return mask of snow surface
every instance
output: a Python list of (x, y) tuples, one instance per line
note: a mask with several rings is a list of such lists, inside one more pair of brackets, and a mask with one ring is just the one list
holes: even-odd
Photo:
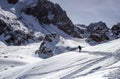
[[(38, 45), (36, 42), (36, 44), (32, 44), (28, 46), (23, 46), (17, 47), (17, 49), (20, 51), (16, 51), (16, 50), (16, 47), (12, 46), (11, 49), (13, 50), (4, 50), (10, 52), (12, 52), (8, 54), (12, 54), (13, 51), (15, 51), (20, 55), (22, 52), (23, 60), (24, 58), (30, 60), (30, 61), (22, 61), (22, 59), (16, 58), (20, 60), (19, 61), (13, 58), (9, 58), (7, 59), (10, 60), (6, 62), (6, 60), (7, 58), (3, 58), (2, 56), (3, 61), (2, 59), (1, 61), (5, 62), (10, 65), (12, 63), (19, 63), (19, 66), (14, 67), (4, 71), (0, 72), (0, 79), (118, 79), (120, 78), (119, 76), (120, 70), (119, 72), (120, 66), (120, 39), (119, 39), (112, 41), (102, 44), (94, 46), (92, 46), (84, 47), (80, 53), (76, 50), (69, 52), (64, 53), (47, 59), (42, 60), (42, 61), (37, 58), (32, 54), (30, 53), (35, 49), (29, 49), (32, 48)], [(24, 55), (27, 55), (26, 58), (24, 57)], [(25, 50), (26, 51), (20, 50), (22, 49), (21, 48)], [(0, 43), (3, 47), (4, 45)], [(32, 60), (34, 63), (34, 64), (31, 62)], [(25, 63), (29, 63), (30, 64), (28, 64)], [(21, 51), (21, 53), (19, 52)], [(15, 54), (14, 56), (16, 56)], [(6, 49), (6, 46), (5, 47)], [(30, 56), (30, 59), (29, 58)]]
[[(120, 75), (119, 77), (120, 71), (120, 39), (112, 41), (102, 44), (94, 46), (90, 46), (89, 44), (85, 42), (85, 39), (72, 38), (72, 37), (66, 34), (55, 26), (51, 24), (47, 25), (40, 25), (35, 17), (27, 15), (23, 13), (19, 14), (21, 9), (27, 5), (28, 6), (32, 6), (36, 5), (37, 1), (38, 0), (20, 0), (17, 4), (13, 5), (7, 3), (7, 0), (0, 0), (0, 19), (4, 20), (5, 22), (9, 24), (16, 30), (18, 29), (24, 31), (24, 32), (35, 31), (35, 36), (45, 36), (45, 34), (52, 33), (56, 33), (61, 36), (60, 37), (59, 42), (56, 44), (57, 50), (61, 51), (62, 54), (46, 59), (42, 59), (38, 57), (35, 55), (35, 51), (39, 48), (41, 42), (39, 43), (35, 43), (24, 46), (6, 46), (2, 41), (1, 43), (3, 37), (1, 35), (0, 38), (0, 79), (120, 79)], [(81, 52), (79, 54), (77, 47), (79, 44), (83, 47)], [(49, 14), (48, 18), (51, 19), (53, 18), (53, 15)], [(66, 48), (75, 48), (68, 51), (66, 51), (65, 47)], [(20, 18), (21, 16), (22, 20), (16, 20)], [(62, 53), (65, 52), (67, 53)]]
[(0, 42), (0, 72), (13, 68), (20, 66), (23, 66), (28, 64), (32, 64), (36, 62), (43, 60), (39, 58), (34, 55), (35, 52), (38, 48), (40, 43), (37, 43), (31, 44), (27, 46), (6, 46), (4, 43)]

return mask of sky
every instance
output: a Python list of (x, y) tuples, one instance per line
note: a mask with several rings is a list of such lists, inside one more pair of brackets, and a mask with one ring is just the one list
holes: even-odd
[(68, 16), (72, 21), (75, 24), (82, 24), (89, 25), (90, 23), (99, 22), (97, 21), (102, 21), (106, 23), (107, 25), (107, 26), (111, 27), (113, 25), (118, 24), (116, 23), (120, 22), (120, 0), (49, 0), (55, 3), (57, 3), (66, 11)]

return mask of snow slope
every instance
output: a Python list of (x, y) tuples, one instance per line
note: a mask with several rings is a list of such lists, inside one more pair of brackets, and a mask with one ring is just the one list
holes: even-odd
[(36, 62), (43, 60), (39, 58), (34, 55), (35, 51), (38, 49), (39, 43), (36, 43), (25, 46), (6, 46), (4, 43), (0, 42), (0, 72), (4, 72), (3, 71), (11, 69), (19, 66), (23, 66), (28, 64), (32, 64)]
[(7, 70), (3, 72), (0, 72), (0, 79), (119, 79), (120, 77), (119, 78), (120, 58), (120, 39), (116, 40), (102, 44), (94, 46), (84, 47), (80, 54), (78, 51), (78, 50), (66, 53), (49, 58), (33, 64), (29, 64), (27, 65), (14, 68)]

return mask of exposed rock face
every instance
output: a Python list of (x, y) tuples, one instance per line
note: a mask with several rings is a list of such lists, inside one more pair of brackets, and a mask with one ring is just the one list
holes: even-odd
[(16, 30), (16, 31), (8, 33), (7, 35), (10, 37), (5, 40), (9, 45), (21, 45), (26, 43), (29, 42), (29, 39), (34, 40), (33, 38), (35, 37), (30, 33), (27, 33), (27, 35), (24, 31), (18, 30)]
[[(3, 4), (0, 8), (0, 26), (1, 24), (0, 31), (0, 37), (3, 37), (0, 40), (4, 41), (7, 45), (19, 45), (26, 44), (30, 42), (34, 42), (43, 40), (44, 33), (47, 34), (44, 32), (49, 32), (48, 30), (43, 27), (45, 27), (44, 25), (52, 24), (56, 26), (49, 26), (52, 27), (58, 26), (56, 27), (68, 34), (75, 37), (81, 37), (79, 32), (78, 32), (76, 27), (75, 27), (71, 21), (67, 16), (65, 11), (57, 4), (53, 4), (52, 2), (45, 0), (30, 0), (30, 3), (29, 0), (6, 0), (11, 4), (17, 4), (15, 5), (11, 5), (10, 8), (12, 7), (11, 12), (7, 9), (5, 10), (8, 10), (8, 15), (4, 15), (7, 14), (3, 7), (5, 7)], [(30, 22), (32, 21), (28, 20), (27, 22), (27, 18), (31, 18), (30, 19), (33, 17), (37, 19), (31, 19), (37, 21), (36, 24)], [(32, 15), (32, 17), (28, 16), (30, 15)], [(16, 2), (20, 1), (19, 2), (19, 3)], [(42, 31), (43, 28), (44, 31)], [(5, 4), (8, 5), (10, 4)], [(24, 15), (25, 17), (23, 18)], [(38, 29), (39, 29), (41, 30), (37, 30)], [(3, 2), (2, 0), (1, 2)], [(26, 14), (27, 16), (25, 16)], [(19, 10), (16, 10), (17, 9)], [(18, 12), (15, 12), (16, 11)], [(46, 27), (47, 29), (47, 26)]]
[(110, 35), (109, 30), (109, 29), (106, 25), (106, 24), (100, 21), (101, 22), (95, 23), (91, 23), (87, 28), (87, 29), (89, 33), (90, 34), (88, 38), (91, 38), (86, 41), (90, 41), (91, 39), (91, 41), (99, 43), (102, 42), (109, 40), (109, 35), (110, 37), (109, 33)]
[(8, 3), (12, 4), (16, 4), (19, 0), (7, 0), (8, 2)]
[(55, 46), (58, 42), (59, 40), (59, 36), (57, 34), (53, 33), (49, 34), (47, 34), (44, 39), (40, 46), (39, 50), (36, 51), (36, 55), (37, 53), (40, 57), (47, 58), (53, 56), (55, 53)]
[(120, 38), (120, 23), (116, 24), (118, 25), (114, 25), (111, 29), (113, 34), (113, 36), (115, 39), (117, 38)]
[(39, 21), (39, 23), (44, 24), (53, 24), (55, 25), (60, 29), (66, 33), (75, 37), (79, 37), (79, 38), (81, 37), (77, 31), (76, 33), (76, 28), (72, 22), (71, 21), (66, 14), (67, 13), (63, 10), (62, 9), (58, 4), (53, 4), (52, 2), (45, 0), (39, 0), (38, 4), (36, 6), (32, 7), (28, 6), (23, 10), (26, 14), (31, 15), (32, 15), (38, 19)]
[(89, 44), (94, 45), (102, 43), (113, 40), (113, 39), (117, 39), (120, 38), (120, 23), (117, 24), (112, 27), (111, 29), (107, 27), (105, 23), (101, 21), (100, 22), (92, 23), (91, 24), (87, 26), (82, 24), (81, 26), (81, 24), (77, 24), (76, 27), (77, 27), (80, 34), (82, 34), (83, 38), (88, 38), (86, 40)]
[(13, 29), (8, 26), (10, 25), (8, 25), (3, 21), (0, 19), (0, 35), (4, 34), (2, 33), (7, 33)]
[(34, 37), (33, 33), (34, 35), (34, 32), (30, 32), (26, 33), (24, 31), (20, 30), (14, 30), (13, 26), (12, 28), (11, 25), (6, 23), (2, 20), (0, 18), (0, 34), (3, 38), (4, 36), (4, 42), (9, 45), (19, 45), (24, 44), (28, 42), (30, 42), (30, 39), (32, 41), (33, 39), (33, 42), (35, 38), (37, 40), (38, 39), (39, 41), (39, 38)]

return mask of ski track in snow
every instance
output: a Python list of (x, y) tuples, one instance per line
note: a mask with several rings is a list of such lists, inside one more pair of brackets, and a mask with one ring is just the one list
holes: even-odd
[(108, 57), (102, 57), (102, 58), (94, 60), (91, 62), (90, 62), (82, 67), (80, 69), (80, 67), (76, 69), (76, 72), (74, 68), (74, 70), (71, 71), (73, 72), (61, 78), (62, 79), (70, 78), (71, 79), (72, 76), (80, 72), (81, 72), (90, 67), (106, 59)]

